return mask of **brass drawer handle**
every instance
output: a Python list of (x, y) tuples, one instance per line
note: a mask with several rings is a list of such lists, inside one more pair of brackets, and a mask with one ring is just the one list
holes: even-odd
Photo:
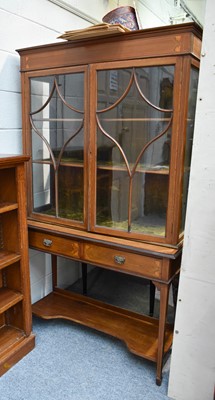
[(125, 257), (121, 256), (116, 256), (118, 255), (114, 256), (114, 260), (116, 263), (121, 265), (125, 263)]
[(51, 247), (52, 243), (52, 240), (46, 239), (44, 239), (43, 242), (44, 246), (49, 247)]

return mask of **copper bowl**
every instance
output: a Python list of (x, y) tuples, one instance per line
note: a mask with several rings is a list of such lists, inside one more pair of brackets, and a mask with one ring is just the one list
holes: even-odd
[(102, 21), (111, 24), (120, 24), (131, 30), (138, 30), (139, 28), (135, 10), (133, 7), (127, 6), (122, 6), (115, 9), (114, 9), (108, 13), (103, 17)]

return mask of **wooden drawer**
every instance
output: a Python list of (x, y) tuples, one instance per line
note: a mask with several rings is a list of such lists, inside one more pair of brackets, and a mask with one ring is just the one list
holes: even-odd
[(75, 258), (79, 259), (79, 242), (74, 240), (56, 236), (48, 233), (38, 232), (29, 230), (29, 246), (32, 248), (49, 253), (57, 254), (57, 255)]
[(83, 251), (83, 257), (85, 261), (93, 264), (94, 263), (98, 265), (109, 267), (112, 269), (140, 276), (147, 277), (160, 278), (161, 274), (162, 260), (155, 257), (150, 257), (141, 255), (126, 251), (109, 248), (104, 246), (89, 244), (84, 244)]

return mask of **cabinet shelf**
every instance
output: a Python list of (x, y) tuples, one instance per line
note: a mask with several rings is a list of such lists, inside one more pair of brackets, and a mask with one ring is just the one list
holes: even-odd
[(17, 209), (18, 209), (18, 205), (17, 203), (3, 202), (5, 203), (0, 203), (0, 214), (11, 211)]
[[(65, 166), (71, 167), (82, 168), (84, 167), (84, 165), (82, 161), (79, 162), (78, 160), (70, 160), (66, 161), (62, 160), (60, 164), (60, 166), (66, 167)], [(50, 160), (44, 159), (46, 160), (34, 160), (33, 163), (36, 164), (42, 164), (53, 165), (53, 162)]]
[(138, 118), (132, 117), (130, 118), (99, 118), (99, 121), (102, 122), (168, 122), (172, 119), (170, 118), (154, 118), (150, 117), (146, 118)]
[[(149, 169), (148, 169), (144, 167), (140, 167), (136, 169), (137, 172), (151, 174), (156, 174), (169, 175), (169, 168), (167, 167), (159, 166), (161, 167), (157, 167)], [(117, 165), (100, 164), (98, 162), (97, 167), (97, 169), (100, 170), (104, 170), (119, 171), (126, 172), (127, 170), (127, 168), (123, 166)], [(132, 167), (131, 168), (132, 170)]]
[(0, 288), (0, 313), (2, 313), (9, 309), (9, 308), (13, 306), (23, 299), (23, 294), (22, 294), (19, 292), (12, 290), (8, 288)]
[[(135, 171), (142, 173), (152, 174), (156, 174), (169, 175), (169, 167), (163, 166), (157, 166), (153, 168), (149, 169), (143, 166), (144, 167), (140, 167)], [(97, 169), (99, 170), (118, 171), (127, 172), (127, 168), (125, 166), (121, 165), (113, 165), (112, 163), (108, 164), (109, 163), (100, 164), (98, 161), (97, 165)], [(66, 167), (84, 168), (84, 164), (82, 162), (71, 160), (62, 160), (59, 166)], [(33, 163), (38, 164), (45, 164), (52, 165), (53, 163), (52, 161), (48, 160), (34, 160)], [(131, 168), (132, 170), (132, 165)]]
[[(124, 341), (130, 351), (137, 355), (142, 356), (154, 362), (157, 360), (157, 342), (159, 322), (157, 319), (139, 314), (114, 306), (109, 305), (87, 297), (60, 289), (56, 289), (52, 293), (36, 303), (31, 307), (34, 315), (47, 319), (56, 318), (63, 318), (74, 322), (79, 323), (102, 332), (106, 333)], [(172, 326), (167, 323), (165, 337), (164, 352), (167, 353), (171, 346), (172, 340)]]
[(82, 122), (83, 120), (83, 118), (34, 118), (33, 121), (36, 122)]
[(4, 250), (0, 250), (0, 270), (20, 260), (21, 258), (20, 254), (9, 252)]

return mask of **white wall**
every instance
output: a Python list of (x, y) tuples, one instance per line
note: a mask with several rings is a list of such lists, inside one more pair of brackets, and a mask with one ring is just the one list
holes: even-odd
[(52, 42), (57, 41), (56, 37), (67, 29), (74, 29), (87, 26), (90, 24), (46, 0), (33, 0), (29, 1), (25, 0), (0, 0), (0, 94), (1, 98), (0, 117), (0, 151), (4, 153), (19, 153), (22, 151), (21, 128), (21, 100), (20, 87), (19, 64), (19, 57), (15, 49)]
[(214, 0), (207, 0), (202, 50), (202, 54), (194, 136), (194, 142), (190, 180), (184, 247), (176, 317), (169, 385), (169, 396), (177, 400), (213, 400), (213, 396), (215, 380), (215, 260), (215, 135), (215, 107), (214, 103), (215, 85), (215, 5)]
[(182, 3), (186, 5), (184, 6), (187, 6), (189, 10), (191, 10), (200, 23), (203, 25), (204, 21), (205, 11), (205, 6), (206, 0), (182, 0)]
[[(16, 49), (58, 41), (57, 37), (66, 30), (73, 29), (83, 28), (91, 24), (87, 21), (56, 5), (47, 0), (0, 0), (0, 152), (4, 154), (11, 153), (18, 154), (22, 153), (21, 99), (20, 77), (19, 68), (20, 60)], [(31, 284), (32, 302), (34, 302), (48, 293), (52, 287), (52, 282), (50, 256), (30, 250)], [(61, 258), (59, 268), (59, 284), (63, 287), (79, 277), (79, 269), (77, 263), (73, 264), (74, 268), (67, 268), (72, 264), (67, 260)]]
[(174, 7), (170, 6), (163, 1), (163, 2), (159, 0), (136, 0), (136, 5), (137, 15), (139, 19), (140, 23), (140, 28), (142, 29), (160, 26), (170, 24), (170, 20), (169, 17), (171, 14)]

